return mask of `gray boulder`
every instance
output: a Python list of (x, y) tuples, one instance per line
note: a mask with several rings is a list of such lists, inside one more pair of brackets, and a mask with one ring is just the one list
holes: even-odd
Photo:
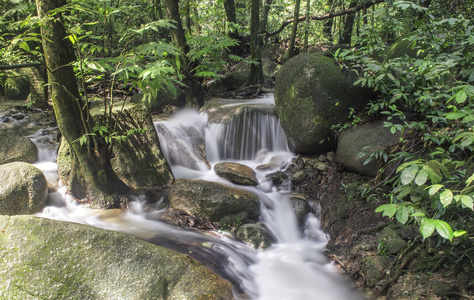
[(12, 217), (0, 216), (0, 252), (2, 256), (0, 263), (0, 298), (5, 299), (173, 299), (233, 299), (231, 284), (217, 276), (192, 258), (165, 248), (159, 247), (126, 235), (79, 224), (39, 218), (30, 216), (18, 216)]
[[(383, 126), (383, 121), (378, 121), (378, 122), (367, 124), (350, 129), (343, 132), (338, 136), (337, 141), (336, 162), (342, 165), (347, 169), (354, 172), (373, 177), (377, 176), (378, 164), (377, 159), (374, 158), (370, 163), (364, 165), (364, 161), (370, 156), (367, 154), (359, 158), (359, 154), (363, 151), (375, 152), (397, 144), (399, 142), (400, 132), (398, 131), (394, 134), (390, 133), (390, 128)], [(363, 149), (368, 146), (370, 148)]]
[(0, 215), (7, 215), (32, 214), (38, 212), (45, 206), (48, 190), (47, 181), (43, 173), (36, 167), (27, 163), (19, 162), (0, 165)]
[(333, 59), (317, 54), (301, 54), (294, 57), (282, 66), (276, 77), (275, 86), (275, 104), (281, 124), (288, 138), (290, 149), (295, 152), (309, 154), (326, 150), (330, 147), (329, 139), (332, 135), (331, 126), (335, 124), (347, 122), (351, 107), (357, 111), (365, 107), (371, 96), (367, 91), (353, 85), (356, 78), (355, 74), (347, 71), (341, 71), (338, 65), (336, 65)]
[(250, 219), (255, 219), (260, 215), (259, 203), (259, 198), (253, 193), (227, 186), (222, 184), (200, 180), (196, 180), (178, 179), (171, 187), (169, 195), (169, 202), (171, 207), (183, 210), (189, 214), (213, 222), (218, 222), (227, 215), (234, 215), (243, 212), (247, 212)]
[(221, 162), (214, 165), (214, 170), (217, 175), (226, 179), (233, 183), (243, 185), (248, 185), (255, 186), (259, 184), (258, 180), (257, 180), (255, 171), (251, 168), (245, 165), (239, 163), (229, 162)]
[(38, 150), (35, 144), (31, 140), (27, 138), (14, 133), (8, 132), (4, 132), (0, 131), (0, 164), (2, 164), (19, 161), (24, 162), (32, 163), (38, 161)]

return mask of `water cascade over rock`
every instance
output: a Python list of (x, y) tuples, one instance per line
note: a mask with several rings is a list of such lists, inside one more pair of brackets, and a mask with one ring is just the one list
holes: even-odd
[[(164, 155), (170, 163), (173, 174), (178, 179), (171, 187), (168, 204), (165, 199), (155, 204), (146, 203), (140, 196), (131, 204), (127, 212), (116, 211), (100, 212), (79, 206), (66, 199), (62, 207), (49, 206), (40, 216), (91, 225), (128, 234), (160, 246), (168, 247), (191, 256), (233, 284), (235, 299), (273, 300), (278, 299), (290, 300), (313, 299), (323, 300), (360, 299), (357, 293), (352, 291), (323, 254), (328, 239), (320, 229), (319, 220), (312, 212), (305, 197), (291, 194), (289, 190), (278, 191), (267, 177), (269, 173), (281, 170), (295, 157), (288, 149), (285, 136), (275, 115), (267, 112), (274, 111), (272, 95), (265, 98), (239, 103), (224, 101), (223, 109), (231, 108), (236, 114), (221, 123), (207, 122), (214, 117), (207, 113), (184, 111), (169, 120), (155, 123)], [(221, 231), (211, 231), (184, 230), (160, 221), (171, 211), (168, 205), (185, 210), (189, 214), (215, 222)], [(215, 165), (224, 161), (245, 165), (255, 172), (256, 186), (238, 185), (218, 175), (213, 169)], [(179, 156), (180, 149), (185, 149), (183, 158)], [(209, 295), (209, 299), (219, 299), (217, 295)], [(234, 237), (233, 232), (248, 244)], [(207, 289), (211, 294), (217, 290)]]

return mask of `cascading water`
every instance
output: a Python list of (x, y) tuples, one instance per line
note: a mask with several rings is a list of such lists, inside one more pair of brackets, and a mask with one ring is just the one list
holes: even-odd
[[(277, 191), (264, 176), (291, 161), (293, 154), (289, 152), (283, 132), (275, 116), (249, 111), (245, 112), (240, 120), (223, 124), (207, 123), (207, 116), (194, 111), (182, 111), (170, 120), (155, 123), (163, 151), (171, 165), (174, 175), (178, 178), (199, 179), (218, 182), (251, 191), (259, 196), (261, 203), (261, 220), (277, 241), (266, 250), (256, 250), (221, 233), (214, 233), (213, 236), (188, 231), (157, 221), (157, 215), (161, 214), (158, 204), (151, 207), (139, 199), (130, 205), (130, 209), (125, 213), (99, 212), (76, 205), (72, 199), (67, 199), (61, 189), (49, 199), (56, 206), (48, 206), (39, 216), (77, 222), (129, 234), (156, 244), (169, 247), (184, 253), (192, 252), (195, 257), (203, 261), (218, 261), (220, 266), (214, 270), (234, 284), (236, 288), (236, 298), (243, 294), (252, 299), (268, 300), (335, 299), (359, 299), (360, 295), (348, 287), (349, 283), (345, 282), (323, 254), (327, 240), (326, 235), (320, 230), (318, 218), (313, 214), (308, 215), (302, 232), (290, 203), (290, 191)], [(225, 159), (239, 162), (255, 169), (260, 184), (256, 187), (244, 187), (235, 185), (216, 175), (212, 169), (213, 165)], [(259, 165), (275, 162), (275, 157), (277, 162), (272, 169), (263, 171), (255, 168)], [(54, 170), (50, 163), (39, 163), (38, 168)], [(63, 193), (63, 205), (57, 205), (57, 193)], [(269, 99), (257, 100), (268, 103)]]

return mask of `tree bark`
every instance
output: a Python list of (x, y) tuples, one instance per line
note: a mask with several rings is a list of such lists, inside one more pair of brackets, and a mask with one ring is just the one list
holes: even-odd
[(228, 30), (228, 34), (230, 38), (237, 39), (239, 38), (239, 34), (237, 29), (234, 25), (238, 24), (237, 23), (235, 4), (234, 0), (225, 0), (224, 2), (224, 6), (226, 14), (227, 22), (232, 23), (233, 23), (232, 28)]
[(259, 0), (251, 0), (251, 15), (250, 38), (250, 45), (251, 59), (252, 61), (248, 80), (247, 84), (259, 84), (263, 83), (263, 74), (261, 58), (261, 52), (259, 38), (259, 30), (260, 24), (259, 20), (260, 2)]
[(304, 52), (306, 53), (308, 52), (309, 34), (309, 19), (311, 4), (311, 0), (307, 0), (306, 13), (306, 22), (305, 27), (304, 46)]
[[(355, 12), (354, 12), (347, 15), (345, 20), (342, 34), (340, 39), (339, 42), (340, 45), (343, 44), (351, 45), (351, 40), (353, 28), (355, 17)], [(351, 0), (349, 7), (349, 9), (354, 9), (357, 5), (358, 0)]]
[[(82, 145), (77, 140), (84, 135), (91, 133), (93, 122), (87, 110), (82, 109), (86, 106), (81, 98), (79, 92), (71, 63), (75, 58), (73, 47), (67, 36), (60, 14), (56, 14), (53, 18), (48, 18), (41, 28), (45, 61), (51, 90), (51, 96), (54, 110), (58, 125), (63, 137), (70, 146), (72, 150), (79, 167), (75, 172), (79, 171), (85, 181), (85, 192), (90, 200), (99, 206), (105, 207), (116, 206), (117, 198), (113, 195), (126, 193), (127, 189), (124, 183), (119, 180), (111, 168), (106, 145), (99, 140), (89, 137), (89, 141)], [(49, 11), (67, 4), (65, 0), (36, 0), (38, 15), (44, 20), (47, 16)]]
[[(333, 25), (333, 19), (331, 18), (324, 23), (323, 28), (323, 33), (324, 37), (326, 37), (330, 43), (331, 46), (333, 43), (332, 29)], [(330, 13), (334, 12), (333, 11), (333, 0), (328, 0), (327, 3), (330, 8)]]
[(193, 20), (195, 28), (196, 34), (198, 36), (200, 35), (199, 18), (198, 10), (197, 7), (197, 3), (193, 0)]
[(189, 35), (192, 36), (191, 20), (190, 11), (190, 0), (186, 0), (185, 2), (185, 6), (186, 22), (186, 27)]
[(294, 18), (295, 22), (293, 22), (292, 32), (291, 33), (290, 37), (289, 46), (283, 58), (283, 62), (287, 61), (295, 55), (295, 43), (297, 31), (298, 21), (299, 12), (300, 8), (300, 0), (296, 0), (295, 3)]
[(175, 28), (171, 28), (170, 32), (171, 32), (172, 41), (179, 47), (182, 53), (180, 57), (181, 67), (180, 71), (185, 77), (183, 83), (187, 86), (184, 90), (185, 95), (187, 104), (194, 106), (201, 106), (202, 104), (198, 96), (198, 91), (197, 84), (194, 80), (193, 71), (193, 66), (189, 60), (187, 56), (190, 50), (189, 46), (187, 43), (184, 30), (183, 28), (179, 11), (178, 0), (164, 0), (164, 2), (168, 16), (174, 22)]

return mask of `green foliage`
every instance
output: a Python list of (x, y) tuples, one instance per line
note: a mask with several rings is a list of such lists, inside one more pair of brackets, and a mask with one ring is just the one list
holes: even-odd
[[(398, 131), (402, 133), (402, 142), (406, 132), (418, 132), (422, 137), (418, 147), (413, 146), (409, 150), (396, 153), (391, 156), (390, 163), (399, 163), (395, 177), (391, 182), (393, 189), (391, 196), (391, 203), (380, 206), (376, 211), (403, 224), (411, 221), (419, 223), (422, 237), (427, 238), (437, 232), (442, 238), (450, 240), (464, 234), (463, 230), (453, 231), (450, 222), (454, 211), (473, 210), (474, 189), (472, 185), (474, 169), (472, 162), (474, 139), (473, 126), (474, 66), (474, 40), (471, 33), (474, 28), (472, 20), (459, 16), (438, 19), (424, 8), (411, 1), (395, 1), (391, 7), (375, 9), (371, 17), (384, 19), (380, 26), (367, 26), (362, 28), (360, 48), (336, 52), (336, 57), (341, 65), (357, 71), (360, 77), (355, 84), (370, 87), (380, 93), (380, 98), (369, 105), (368, 114), (388, 117), (385, 125), (394, 133)], [(401, 39), (407, 41), (408, 48), (414, 56), (404, 55), (397, 57), (388, 57), (383, 39), (384, 35), (404, 35)], [(424, 16), (409, 24), (417, 29), (407, 34), (411, 29), (400, 17), (409, 12)], [(381, 153), (372, 153), (365, 162), (382, 157), (387, 162), (388, 158)]]
[[(230, 47), (238, 45), (238, 41), (227, 36), (226, 35), (214, 33), (209, 35), (195, 37), (188, 39), (188, 44), (190, 45), (191, 49), (188, 55), (191, 62), (198, 63), (197, 67), (193, 70), (198, 77), (217, 79), (218, 77), (218, 72), (224, 71), (227, 61), (223, 58), (225, 52), (229, 51)], [(229, 57), (230, 60), (238, 61), (242, 59), (234, 55)]]

